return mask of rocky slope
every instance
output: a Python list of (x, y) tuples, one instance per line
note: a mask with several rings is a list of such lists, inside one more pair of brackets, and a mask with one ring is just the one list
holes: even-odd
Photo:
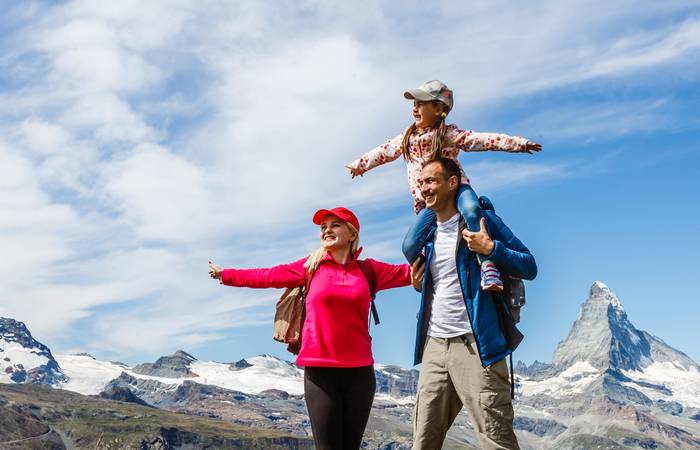
[(53, 449), (60, 450), (69, 448), (88, 449), (140, 450), (191, 449), (313, 449), (313, 443), (310, 439), (291, 435), (272, 430), (254, 429), (204, 417), (180, 414), (134, 404), (94, 398), (62, 390), (41, 386), (9, 384), (0, 384), (0, 449)]

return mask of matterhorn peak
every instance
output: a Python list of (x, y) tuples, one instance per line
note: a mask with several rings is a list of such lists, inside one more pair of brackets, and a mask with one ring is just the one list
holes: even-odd
[(589, 291), (589, 295), (588, 302), (599, 302), (605, 305), (613, 306), (613, 312), (619, 315), (626, 315), (621, 302), (616, 294), (604, 283), (600, 281), (595, 281)]
[(596, 297), (603, 297), (608, 295), (611, 293), (610, 289), (606, 284), (601, 281), (595, 281), (590, 289), (589, 295), (591, 298)]
[(578, 361), (586, 361), (594, 367), (603, 370), (608, 368), (625, 369), (639, 369), (648, 363), (650, 356), (650, 347), (643, 334), (630, 323), (618, 297), (605, 283), (596, 280), (590, 288), (589, 297), (581, 306), (578, 317), (566, 339), (560, 343), (553, 357), (553, 364), (563, 370)]

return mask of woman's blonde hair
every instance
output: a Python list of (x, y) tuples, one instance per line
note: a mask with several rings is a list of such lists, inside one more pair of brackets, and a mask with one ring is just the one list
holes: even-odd
[[(309, 271), (314, 271), (317, 269), (320, 262), (327, 254), (327, 250), (322, 246), (311, 253), (303, 267)], [(359, 248), (359, 233), (355, 227), (351, 223), (343, 221), (350, 231), (355, 233), (356, 237), (354, 241), (351, 244), (351, 255), (355, 254)]]
[[(446, 130), (446, 117), (448, 112), (443, 105), (443, 109), (440, 116), (436, 131), (433, 135), (431, 143), (431, 153), (430, 158), (426, 161), (434, 159), (437, 157), (441, 156), (441, 151)], [(407, 161), (411, 161), (413, 159), (410, 153), (409, 143), (411, 135), (416, 131), (416, 124), (414, 122), (409, 125), (404, 133), (402, 144), (402, 152), (404, 157)], [(442, 105), (442, 102), (435, 101), (435, 103)]]

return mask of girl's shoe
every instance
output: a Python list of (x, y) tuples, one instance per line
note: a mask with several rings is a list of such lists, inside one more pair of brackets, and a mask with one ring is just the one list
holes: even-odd
[(492, 262), (488, 260), (484, 260), (481, 264), (481, 286), (482, 290), (487, 291), (503, 291), (503, 284), (500, 278), (500, 272)]

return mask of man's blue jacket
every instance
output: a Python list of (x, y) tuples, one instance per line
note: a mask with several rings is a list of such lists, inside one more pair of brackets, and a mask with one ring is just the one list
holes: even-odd
[[(514, 324), (504, 322), (503, 312), (507, 310), (501, 294), (480, 290), (480, 268), (474, 253), (470, 251), (461, 235), (465, 223), (462, 219), (456, 253), (456, 262), (459, 279), (468, 315), (483, 367), (487, 366), (509, 355), (522, 338), (516, 328), (514, 332), (520, 337), (515, 344), (508, 342), (507, 336)], [(483, 214), (487, 222), (489, 233), (495, 245), (491, 254), (485, 257), (496, 264), (503, 276), (509, 275), (528, 280), (534, 279), (537, 273), (537, 267), (534, 258), (528, 249), (513, 233), (494, 212), (489, 201), (485, 200), (490, 210), (483, 209)], [(418, 315), (414, 364), (421, 363), (426, 339), (432, 303), (433, 290), (430, 263), (434, 253), (433, 237), (437, 227), (434, 223), (427, 236), (425, 271), (422, 287), (421, 303)]]

